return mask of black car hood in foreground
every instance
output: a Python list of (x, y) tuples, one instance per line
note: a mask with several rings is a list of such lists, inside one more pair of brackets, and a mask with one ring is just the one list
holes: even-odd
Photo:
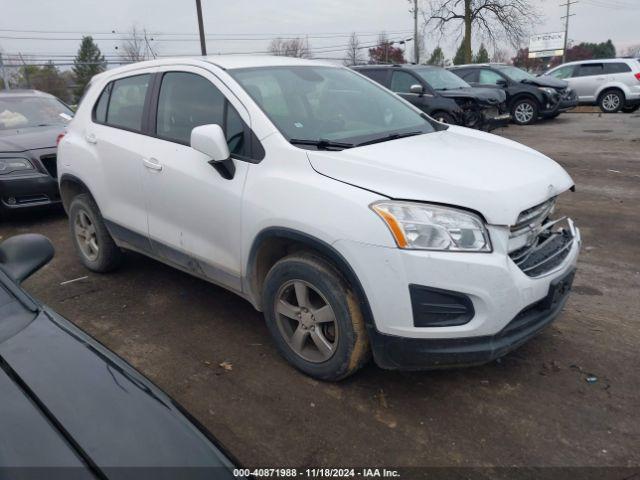
[(523, 83), (543, 87), (548, 87), (556, 89), (563, 89), (567, 88), (569, 84), (566, 81), (549, 76), (542, 76), (540, 77), (534, 77), (533, 79), (524, 81)]
[(0, 153), (4, 153), (19, 152), (38, 149), (55, 147), (57, 138), (59, 134), (64, 133), (66, 126), (62, 124), (39, 127), (33, 127), (21, 129), (0, 129)]
[(44, 474), (36, 478), (106, 478), (114, 479), (154, 478), (232, 478), (232, 465), (207, 431), (195, 424), (174, 401), (124, 361), (60, 316), (33, 300), (10, 279), (11, 269), (4, 267), (2, 245), (0, 243), (0, 478), (20, 478), (26, 467), (41, 467)]
[(450, 98), (473, 98), (483, 103), (494, 105), (500, 104), (506, 100), (506, 94), (502, 89), (488, 88), (465, 87), (461, 88), (444, 90), (436, 90), (441, 95)]

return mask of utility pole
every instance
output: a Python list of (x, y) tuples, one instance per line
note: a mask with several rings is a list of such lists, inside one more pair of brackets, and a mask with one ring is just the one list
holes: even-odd
[(201, 52), (202, 56), (207, 56), (206, 45), (204, 30), (202, 13), (201, 0), (196, 0), (196, 4), (198, 21), (199, 33), (201, 48)]
[(9, 90), (10, 90), (10, 88), (6, 71), (3, 59), (2, 53), (0, 51), (0, 72), (2, 76), (4, 87), (4, 89)]
[(420, 64), (419, 54), (420, 46), (418, 40), (418, 0), (414, 0), (413, 14), (414, 18), (414, 61), (416, 64)]
[(570, 14), (570, 6), (574, 4), (578, 3), (578, 1), (573, 1), (567, 0), (567, 4), (562, 4), (559, 6), (566, 6), (566, 16), (560, 17), (565, 19), (565, 32), (564, 45), (562, 62), (564, 63), (566, 62), (567, 48), (568, 43), (569, 23), (569, 19), (571, 16), (575, 16), (575, 14)]

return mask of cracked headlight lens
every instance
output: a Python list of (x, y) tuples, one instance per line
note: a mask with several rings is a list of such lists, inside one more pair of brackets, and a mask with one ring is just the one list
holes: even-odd
[(467, 211), (448, 207), (411, 202), (391, 201), (384, 201), (371, 204), (371, 209), (380, 216), (390, 230), (398, 246), (404, 249), (414, 249), (448, 251), (491, 252), (491, 246), (489, 235), (481, 218), (477, 215)]

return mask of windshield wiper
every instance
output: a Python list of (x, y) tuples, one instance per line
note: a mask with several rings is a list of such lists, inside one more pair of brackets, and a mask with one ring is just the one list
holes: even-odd
[(355, 146), (363, 146), (378, 143), (413, 136), (420, 135), (424, 133), (423, 131), (410, 131), (412, 132), (394, 133), (390, 134), (386, 136), (370, 140), (358, 144)]
[(355, 146), (354, 144), (350, 143), (341, 142), (333, 141), (326, 139), (320, 139), (316, 140), (308, 139), (290, 139), (289, 142), (295, 145), (304, 145), (315, 146), (319, 149), (342, 149), (351, 148)]

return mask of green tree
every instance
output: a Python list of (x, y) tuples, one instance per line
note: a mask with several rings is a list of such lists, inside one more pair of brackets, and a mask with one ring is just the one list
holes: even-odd
[(488, 52), (483, 43), (482, 42), (477, 53), (474, 58), (474, 63), (488, 63), (490, 60)]
[(605, 42), (597, 43), (592, 43), (584, 42), (579, 44), (578, 47), (581, 47), (591, 52), (592, 58), (596, 59), (609, 58), (615, 58), (616, 54), (616, 50), (611, 40), (610, 39)]
[[(463, 39), (453, 59), (453, 64), (456, 65), (464, 64), (468, 63), (466, 59), (467, 58), (466, 51), (466, 44), (465, 39)], [(472, 56), (469, 57), (472, 58)]]
[(93, 76), (106, 70), (106, 62), (97, 45), (93, 40), (91, 36), (84, 36), (74, 61), (73, 69), (76, 85), (74, 89), (75, 100), (78, 101), (82, 95), (87, 85)]
[(443, 50), (438, 45), (433, 51), (427, 63), (431, 65), (435, 65), (443, 67), (445, 64), (445, 58)]

